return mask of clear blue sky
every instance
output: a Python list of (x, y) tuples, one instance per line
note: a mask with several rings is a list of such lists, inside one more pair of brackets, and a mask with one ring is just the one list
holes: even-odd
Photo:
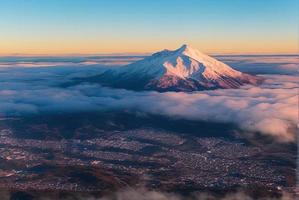
[(142, 52), (149, 52), (165, 48), (176, 48), (185, 42), (205, 52), (212, 53), (277, 53), (296, 52), (298, 48), (298, 13), (299, 5), (298, 0), (146, 0), (33, 0), (0, 0), (0, 54), (24, 53), (49, 54), (78, 53)]

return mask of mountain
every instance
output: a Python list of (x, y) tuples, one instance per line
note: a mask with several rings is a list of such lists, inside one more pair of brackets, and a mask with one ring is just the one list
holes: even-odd
[(101, 74), (93, 77), (89, 77), (87, 81), (96, 82), (100, 83), (105, 86), (137, 90), (155, 90), (160, 92), (171, 91), (192, 91), (223, 88), (238, 88), (245, 84), (257, 84), (261, 81), (258, 77), (236, 71), (227, 65), (213, 58), (198, 51), (187, 45), (183, 45), (178, 50), (165, 50), (155, 53), (144, 59), (120, 68), (108, 70)]

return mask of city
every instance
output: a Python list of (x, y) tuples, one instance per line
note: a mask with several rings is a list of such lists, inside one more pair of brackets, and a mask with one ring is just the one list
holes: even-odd
[[(248, 145), (240, 141), (229, 141), (224, 138), (209, 137), (205, 138), (177, 134), (159, 130), (141, 129), (125, 131), (106, 132), (101, 138), (83, 140), (75, 139), (52, 140), (20, 139), (14, 138), (11, 129), (2, 129), (0, 133), (0, 156), (1, 160), (0, 187), (21, 190), (50, 190), (73, 191), (100, 191), (112, 187), (121, 187), (144, 184), (152, 188), (163, 188), (168, 191), (176, 188), (193, 189), (211, 189), (216, 188), (229, 189), (240, 186), (257, 186), (273, 190), (281, 190), (289, 187), (290, 175), (296, 172), (290, 167), (285, 167), (285, 174), (281, 172), (281, 166), (273, 161), (264, 158), (261, 148)], [(75, 177), (89, 177), (88, 181), (81, 180)], [(93, 184), (98, 181), (102, 184)], [(60, 178), (55, 178), (56, 174)]]

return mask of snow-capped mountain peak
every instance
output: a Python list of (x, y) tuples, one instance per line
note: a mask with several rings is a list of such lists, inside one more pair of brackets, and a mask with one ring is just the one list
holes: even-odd
[(188, 45), (182, 45), (181, 47), (175, 50), (165, 50), (155, 53), (150, 56), (121, 68), (108, 71), (99, 76), (99, 82), (105, 85), (130, 89), (168, 91), (188, 91), (223, 88), (237, 88), (245, 84), (254, 84), (258, 83), (260, 79), (254, 76), (242, 73), (233, 69), (229, 66), (205, 54), (204, 54)]
[[(230, 76), (236, 77), (241, 75), (241, 73), (231, 68), (227, 65), (209, 56), (204, 54), (188, 45), (182, 45), (179, 49), (172, 51), (168, 50), (164, 50), (160, 52), (154, 54), (150, 57), (146, 59), (141, 62), (133, 63), (133, 65), (145, 66), (149, 67), (149, 62), (155, 66), (155, 68), (159, 67), (160, 71), (160, 74), (174, 75), (184, 79), (191, 78), (197, 80), (202, 78), (202, 77), (215, 80), (221, 75), (225, 75), (226, 74)], [(153, 70), (156, 74), (158, 70)]]
[(197, 54), (195, 53), (199, 51), (197, 50), (192, 48), (190, 45), (185, 44), (183, 45), (178, 49), (176, 50), (181, 54), (182, 54), (192, 57), (190, 56)]

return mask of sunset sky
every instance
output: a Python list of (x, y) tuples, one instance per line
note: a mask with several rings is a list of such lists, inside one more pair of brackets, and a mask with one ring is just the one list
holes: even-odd
[(299, 1), (295, 0), (190, 0), (154, 0), (148, 1), (132, 0), (27, 0), (0, 0), (0, 55), (23, 54), (91, 54), (116, 53), (144, 53), (151, 52), (166, 48), (173, 49), (184, 43), (188, 43), (203, 52), (208, 53), (235, 53), (239, 54), (246, 53), (278, 54), (283, 53), (298, 53), (298, 13)]

